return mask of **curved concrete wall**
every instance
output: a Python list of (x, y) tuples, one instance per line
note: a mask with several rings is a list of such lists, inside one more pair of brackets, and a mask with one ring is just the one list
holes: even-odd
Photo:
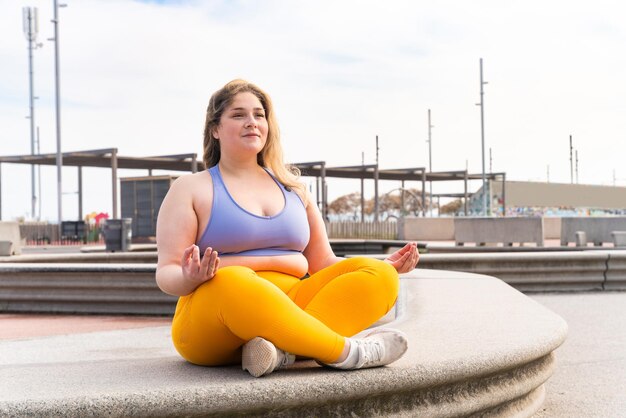
[[(86, 411), (93, 416), (297, 416), (420, 416), (439, 417), (479, 415), (497, 417), (530, 416), (540, 408), (545, 392), (544, 382), (552, 375), (554, 368), (554, 350), (565, 340), (567, 325), (560, 317), (499, 280), (483, 275), (421, 269), (402, 276), (397, 318), (389, 325), (404, 331), (409, 337), (409, 349), (404, 357), (386, 368), (340, 372), (319, 367), (314, 361), (305, 361), (261, 379), (253, 379), (239, 367), (200, 367), (184, 362), (171, 347), (169, 328), (164, 327), (133, 337), (137, 330), (90, 334), (87, 339), (47, 338), (41, 342), (47, 356), (34, 359), (31, 353), (38, 350), (28, 341), (0, 342), (0, 415), (62, 416), (71, 417), (84, 416)], [(125, 352), (124, 360), (112, 360), (109, 350), (118, 356)]]

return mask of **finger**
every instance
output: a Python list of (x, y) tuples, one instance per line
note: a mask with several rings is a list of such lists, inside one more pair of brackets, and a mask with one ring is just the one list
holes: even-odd
[(192, 254), (194, 245), (193, 245), (186, 248), (183, 253), (182, 259), (184, 263), (187, 263)]
[(217, 258), (217, 251), (212, 251), (209, 256), (208, 273), (211, 277), (215, 270), (215, 266)]
[(408, 243), (399, 250), (398, 251), (399, 254), (403, 254), (410, 251), (411, 247), (411, 245), (412, 244)]
[(211, 261), (211, 256), (213, 252), (213, 250), (211, 247), (207, 247), (203, 255), (200, 267), (200, 274), (204, 276), (207, 274), (211, 267), (212, 262)]

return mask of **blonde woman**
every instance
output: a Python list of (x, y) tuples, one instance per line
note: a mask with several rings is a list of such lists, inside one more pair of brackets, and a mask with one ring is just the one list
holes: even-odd
[(295, 355), (312, 358), (324, 365), (345, 370), (382, 366), (397, 360), (407, 349), (407, 339), (401, 331), (381, 328), (365, 330), (390, 310), (396, 300), (399, 286), (398, 273), (413, 270), (419, 258), (415, 243), (410, 243), (384, 261), (365, 258), (342, 259), (335, 256), (330, 246), (320, 212), (298, 179), (298, 173), (284, 166), (278, 126), (270, 97), (255, 85), (242, 80), (233, 80), (212, 95), (208, 106), (204, 135), (204, 163), (208, 170), (176, 179), (160, 208), (157, 226), (158, 263), (156, 279), (162, 291), (179, 297), (172, 328), (172, 338), (177, 351), (189, 362), (210, 366), (242, 363), (242, 368), (257, 378), (294, 362)]

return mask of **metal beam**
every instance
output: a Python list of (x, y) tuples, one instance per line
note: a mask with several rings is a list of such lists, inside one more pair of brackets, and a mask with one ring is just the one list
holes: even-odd
[(112, 172), (112, 198), (113, 206), (112, 210), (113, 214), (113, 219), (118, 219), (118, 210), (117, 212), (118, 203), (117, 182), (118, 184), (117, 171), (118, 167), (117, 150), (115, 149), (111, 154), (111, 159), (110, 157)]
[(81, 220), (83, 219), (83, 203), (82, 182), (82, 168), (80, 165), (78, 168), (78, 219)]

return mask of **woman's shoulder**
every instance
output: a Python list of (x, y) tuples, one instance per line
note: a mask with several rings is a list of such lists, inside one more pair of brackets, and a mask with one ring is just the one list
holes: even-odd
[(174, 181), (170, 187), (170, 191), (178, 193), (193, 193), (195, 189), (202, 188), (206, 188), (208, 184), (210, 188), (211, 178), (210, 174), (208, 170), (204, 170), (199, 172), (187, 174), (180, 176)]

